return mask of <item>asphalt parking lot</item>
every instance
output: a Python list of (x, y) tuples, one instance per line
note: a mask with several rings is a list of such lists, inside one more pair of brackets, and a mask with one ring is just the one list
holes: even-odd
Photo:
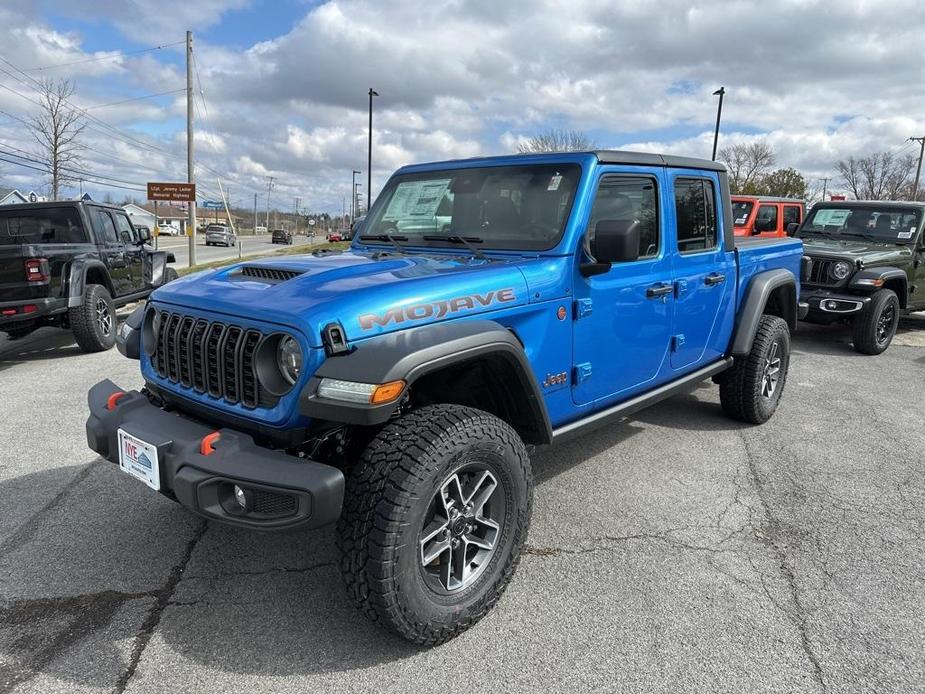
[(471, 631), (435, 650), (420, 650), (374, 628), (348, 605), (341, 588), (330, 531), (265, 536), (203, 523), (89, 452), (83, 436), (87, 387), (107, 376), (126, 388), (141, 386), (136, 364), (113, 352), (83, 356), (65, 332), (45, 329), (19, 342), (0, 341), (0, 693), (239, 691), (266, 692), (464, 691), (909, 692), (925, 690), (925, 430), (925, 315), (906, 319), (893, 347), (877, 358), (857, 355), (839, 329), (803, 327), (795, 339), (792, 366), (781, 409), (767, 425), (750, 429), (723, 418), (712, 384), (564, 446), (535, 453), (537, 487), (528, 552), (510, 588), (494, 611)]
[[(206, 246), (203, 232), (197, 235), (197, 264), (206, 263), (249, 255), (262, 255), (272, 253), (286, 247), (281, 244), (273, 244), (269, 234), (254, 236), (239, 236), (237, 245), (233, 247), (213, 246)], [(189, 239), (185, 237), (160, 236), (158, 240), (158, 250), (168, 250), (174, 253), (176, 258), (176, 267), (187, 267), (189, 263)], [(325, 238), (322, 233), (312, 238), (302, 235), (293, 235), (293, 246), (301, 246), (316, 245), (324, 242)]]

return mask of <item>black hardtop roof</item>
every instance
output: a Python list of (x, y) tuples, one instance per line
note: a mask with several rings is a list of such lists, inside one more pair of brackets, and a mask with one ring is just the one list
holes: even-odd
[(0, 211), (26, 211), (38, 209), (42, 209), (68, 207), (95, 206), (124, 212), (123, 208), (117, 204), (102, 203), (94, 201), (76, 200), (61, 200), (59, 201), (53, 201), (29, 203), (20, 203), (0, 206)]
[(734, 201), (737, 198), (744, 198), (753, 199), (762, 202), (798, 203), (801, 204), (805, 204), (805, 201), (799, 198), (794, 198), (771, 196), (747, 194), (732, 194), (731, 197)]
[(822, 201), (814, 203), (813, 207), (822, 205), (834, 207), (843, 207), (847, 208), (856, 207), (868, 207), (901, 208), (908, 208), (912, 207), (920, 209), (925, 209), (925, 202), (913, 201), (900, 201), (868, 200), (853, 200), (851, 201)]
[(610, 150), (600, 150), (593, 153), (602, 164), (629, 164), (681, 168), (702, 169), (723, 172), (728, 171), (723, 163), (698, 158), (641, 152)]

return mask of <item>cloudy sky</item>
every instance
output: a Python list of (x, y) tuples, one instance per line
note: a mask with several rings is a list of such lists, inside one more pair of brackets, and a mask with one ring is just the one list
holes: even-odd
[[(339, 212), (354, 169), (366, 170), (367, 88), (377, 89), (373, 177), (374, 193), (393, 169), (409, 162), (512, 152), (523, 138), (552, 127), (584, 130), (602, 147), (658, 151), (710, 157), (717, 87), (727, 87), (721, 144), (765, 138), (774, 146), (779, 165), (796, 167), (812, 180), (832, 175), (836, 159), (883, 150), (914, 152), (908, 137), (925, 135), (922, 46), (925, 24), (916, 2), (801, 2), (794, 0), (751, 2), (657, 2), (638, 0), (329, 0), (35, 0), (0, 0), (0, 159), (29, 156), (35, 149), (22, 121), (35, 111), (35, 80), (45, 77), (76, 80), (75, 104), (93, 116), (83, 140), (87, 190), (119, 198), (134, 191), (100, 185), (102, 180), (130, 188), (148, 180), (185, 179), (185, 113), (183, 41), (187, 29), (194, 31), (197, 82), (197, 174), (204, 196), (217, 197), (218, 173), (236, 205), (251, 206), (255, 191), (265, 196), (267, 175), (277, 177), (273, 204), (288, 210), (298, 195), (310, 210)], [(38, 188), (43, 175), (20, 164), (0, 160), (0, 186)], [(124, 101), (168, 91), (161, 97)]]

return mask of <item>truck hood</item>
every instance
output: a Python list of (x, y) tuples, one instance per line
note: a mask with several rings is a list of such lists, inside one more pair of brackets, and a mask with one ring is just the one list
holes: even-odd
[(497, 257), (483, 259), (445, 254), (404, 254), (389, 252), (372, 253), (348, 250), (342, 253), (297, 256), (251, 261), (187, 276), (155, 290), (152, 300), (209, 312), (249, 318), (301, 329), (312, 346), (321, 346), (320, 329), (332, 322), (340, 322), (349, 341), (401, 329), (528, 303), (529, 292), (521, 266), (541, 262), (539, 258)]
[(837, 257), (851, 261), (862, 260), (865, 265), (881, 265), (896, 262), (904, 262), (912, 256), (911, 246), (901, 246), (893, 244), (885, 244), (873, 242), (863, 239), (840, 240), (815, 237), (802, 238), (806, 255), (815, 256)]

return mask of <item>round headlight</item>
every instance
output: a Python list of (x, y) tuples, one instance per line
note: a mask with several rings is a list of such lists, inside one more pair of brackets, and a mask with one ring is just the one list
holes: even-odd
[(283, 375), (290, 384), (294, 384), (298, 378), (302, 368), (303, 361), (301, 348), (298, 343), (294, 338), (288, 336), (281, 339), (277, 351), (277, 359), (280, 370)]
[(850, 274), (851, 266), (848, 262), (840, 261), (834, 264), (831, 269), (832, 276), (837, 280), (843, 280)]

